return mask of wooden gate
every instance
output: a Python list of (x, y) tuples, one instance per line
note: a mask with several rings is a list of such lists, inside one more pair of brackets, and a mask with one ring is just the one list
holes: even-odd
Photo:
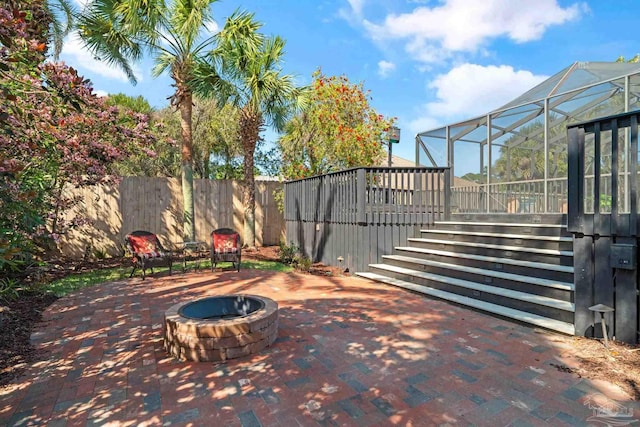
[(609, 334), (618, 340), (635, 344), (638, 339), (638, 272), (637, 268), (638, 224), (638, 125), (640, 111), (636, 111), (575, 124), (568, 126), (568, 229), (574, 236), (575, 327), (577, 335), (596, 336), (600, 330), (599, 320), (589, 308), (596, 304), (604, 304), (616, 310), (605, 317)]

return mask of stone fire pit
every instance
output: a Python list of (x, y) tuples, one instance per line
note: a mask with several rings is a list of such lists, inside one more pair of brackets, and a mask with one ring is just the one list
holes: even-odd
[(227, 295), (205, 298), (176, 304), (165, 312), (164, 327), (164, 348), (170, 354), (180, 360), (211, 362), (217, 362), (257, 353), (274, 342), (277, 336), (278, 320), (278, 304), (269, 298), (253, 295)]

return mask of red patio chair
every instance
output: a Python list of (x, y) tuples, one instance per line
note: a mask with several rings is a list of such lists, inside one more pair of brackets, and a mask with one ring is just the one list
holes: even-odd
[(172, 272), (173, 257), (171, 252), (164, 249), (156, 235), (147, 231), (137, 230), (125, 236), (126, 244), (127, 248), (132, 255), (133, 267), (130, 277), (131, 278), (137, 268), (142, 268), (142, 278), (145, 279), (146, 275), (146, 269), (150, 268), (153, 275), (153, 266), (168, 266), (170, 275)]
[(237, 271), (240, 271), (241, 255), (241, 246), (239, 233), (229, 228), (221, 228), (211, 232), (211, 268), (213, 272), (218, 262), (232, 262)]

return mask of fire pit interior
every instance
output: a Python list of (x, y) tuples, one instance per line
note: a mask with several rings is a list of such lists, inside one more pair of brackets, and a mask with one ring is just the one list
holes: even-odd
[(181, 360), (216, 362), (257, 353), (274, 342), (277, 336), (278, 306), (276, 302), (266, 297), (251, 295), (226, 295), (185, 302), (174, 305), (165, 313), (164, 332), (164, 346), (167, 352)]

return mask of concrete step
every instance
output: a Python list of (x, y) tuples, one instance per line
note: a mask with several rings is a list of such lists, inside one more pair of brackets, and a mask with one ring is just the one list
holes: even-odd
[(521, 234), (505, 233), (483, 232), (479, 232), (459, 230), (452, 230), (433, 229), (429, 230), (421, 230), (421, 233), (425, 233), (451, 235), (485, 237), (489, 237), (503, 239), (529, 240), (540, 241), (557, 242), (572, 243), (574, 239), (570, 236), (553, 236), (539, 235)]
[(461, 247), (467, 247), (493, 249), (509, 252), (520, 252), (554, 256), (562, 256), (573, 257), (573, 251), (539, 248), (534, 248), (523, 246), (502, 245), (473, 242), (469, 242), (445, 240), (436, 239), (414, 238), (409, 238), (408, 241), (410, 242), (440, 245), (451, 245)]
[(498, 226), (511, 227), (534, 228), (545, 228), (566, 229), (566, 225), (562, 224), (553, 224), (531, 223), (523, 223), (495, 222), (480, 222), (458, 221), (435, 221), (434, 224), (437, 225), (451, 225), (472, 226), (491, 227)]
[(370, 272), (358, 272), (357, 275), (361, 277), (399, 287), (459, 304), (522, 322), (548, 329), (571, 335), (575, 335), (575, 328), (573, 324), (530, 313), (523, 311), (475, 299), (449, 292), (423, 285), (416, 284), (402, 280)]
[(382, 260), (397, 260), (417, 264), (423, 266), (429, 266), (456, 271), (497, 278), (516, 282), (527, 283), (533, 285), (569, 291), (574, 291), (574, 283), (564, 282), (510, 273), (467, 266), (436, 261), (398, 255), (384, 255)]
[(466, 222), (464, 221), (436, 221), (432, 228), (440, 230), (461, 230), (485, 232), (508, 233), (534, 235), (556, 236), (571, 237), (571, 235), (564, 224), (556, 224), (517, 222), (512, 223), (496, 221)]
[(391, 273), (415, 277), (431, 281), (439, 282), (444, 284), (499, 296), (532, 304), (540, 305), (563, 311), (573, 312), (575, 307), (573, 303), (566, 301), (550, 298), (544, 296), (532, 294), (504, 288), (456, 278), (432, 273), (426, 272), (385, 264), (371, 264), (370, 268)]
[(414, 252), (420, 254), (431, 254), (446, 257), (454, 257), (484, 262), (511, 265), (539, 270), (548, 270), (572, 274), (574, 273), (574, 266), (569, 266), (552, 264), (522, 260), (508, 258), (487, 256), (481, 255), (431, 249), (412, 247), (407, 246), (405, 247), (396, 247), (395, 249), (399, 251), (410, 252)]

